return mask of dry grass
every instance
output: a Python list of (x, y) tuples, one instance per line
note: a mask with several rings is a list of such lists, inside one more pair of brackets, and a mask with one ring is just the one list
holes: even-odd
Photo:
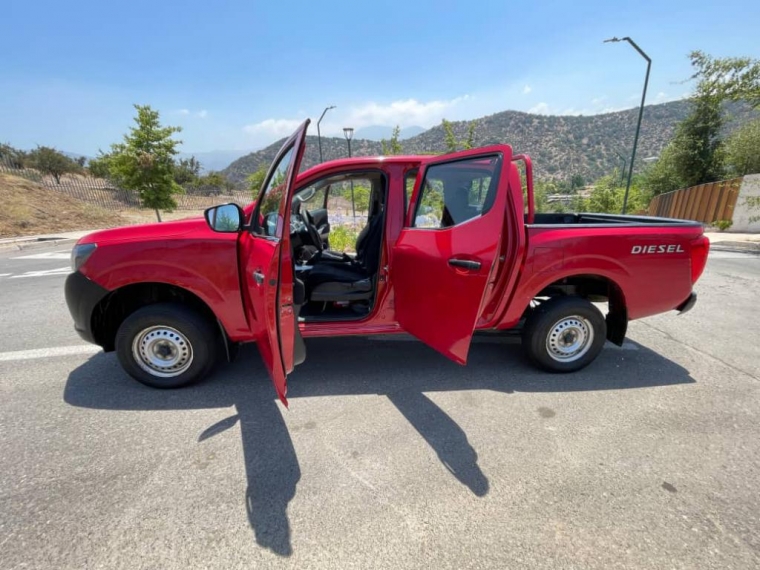
[[(155, 222), (155, 213), (151, 210), (125, 210), (118, 213), (86, 203), (23, 178), (0, 173), (0, 238), (70, 231), (98, 229)], [(169, 213), (162, 213), (162, 219), (166, 220), (179, 219), (201, 215), (201, 210)]]

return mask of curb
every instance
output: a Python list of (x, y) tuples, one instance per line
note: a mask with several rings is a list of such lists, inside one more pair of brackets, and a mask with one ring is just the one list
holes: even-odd
[(710, 250), (756, 254), (760, 254), (760, 243), (754, 242), (728, 241), (722, 241), (718, 242), (710, 243)]
[(22, 239), (6, 242), (0, 242), (0, 251), (16, 250), (19, 251), (42, 248), (52, 246), (67, 244), (76, 242), (77, 238), (46, 238), (42, 239), (38, 238), (32, 238), (30, 239)]

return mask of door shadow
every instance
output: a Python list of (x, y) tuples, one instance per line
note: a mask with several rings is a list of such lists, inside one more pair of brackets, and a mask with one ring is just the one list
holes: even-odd
[[(500, 393), (635, 389), (695, 382), (685, 369), (641, 345), (628, 341), (628, 350), (606, 349), (593, 365), (583, 371), (568, 375), (545, 374), (524, 363), (519, 345), (508, 340), (488, 339), (472, 346), (468, 367), (456, 365), (420, 343), (402, 340), (380, 340), (364, 338), (307, 339), (308, 359), (289, 378), (288, 397), (292, 404), (302, 397), (378, 394), (387, 396), (436, 454), (444, 467), (471, 492), (480, 498), (488, 493), (489, 481), (478, 465), (477, 456), (465, 433), (451, 417), (424, 394), (437, 391), (484, 390)], [(286, 508), (295, 496), (301, 473), (293, 442), (283, 417), (283, 411), (254, 346), (244, 348), (235, 364), (220, 366), (211, 379), (184, 389), (168, 391), (150, 389), (130, 379), (120, 368), (113, 354), (97, 354), (69, 374), (63, 400), (72, 406), (111, 410), (184, 410), (235, 407), (237, 414), (210, 426), (197, 436), (200, 442), (239, 424), (242, 439), (247, 485), (245, 500), (249, 522), (258, 544), (283, 557), (292, 554), (290, 525)]]

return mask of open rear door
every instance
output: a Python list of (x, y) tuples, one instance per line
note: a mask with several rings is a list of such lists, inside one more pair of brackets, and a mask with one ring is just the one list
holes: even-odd
[(280, 399), (287, 408), (287, 374), (306, 357), (297, 322), (297, 313), (303, 294), (300, 283), (295, 281), (293, 267), (290, 234), (291, 193), (301, 162), (305, 146), (305, 136), (310, 121), (306, 120), (284, 144), (276, 156), (268, 172), (249, 222), (248, 231), (243, 233), (240, 240), (240, 266), (243, 273), (242, 279), (248, 292), (246, 307), (249, 323), (257, 330), (256, 341), (264, 362)]
[(395, 308), (397, 319), (404, 330), (454, 361), (465, 365), (474, 330), (489, 278), (498, 254), (504, 224), (509, 170), (513, 150), (507, 145), (496, 145), (433, 158), (424, 162), (419, 171), (405, 226), (393, 250), (390, 272), (395, 294)]

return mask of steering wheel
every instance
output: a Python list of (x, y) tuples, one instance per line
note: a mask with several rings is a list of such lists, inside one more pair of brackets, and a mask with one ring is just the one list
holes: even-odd
[(310, 239), (319, 252), (324, 249), (324, 246), (321, 237), (317, 228), (313, 221), (313, 219), (306, 209), (303, 209), (300, 213)]

